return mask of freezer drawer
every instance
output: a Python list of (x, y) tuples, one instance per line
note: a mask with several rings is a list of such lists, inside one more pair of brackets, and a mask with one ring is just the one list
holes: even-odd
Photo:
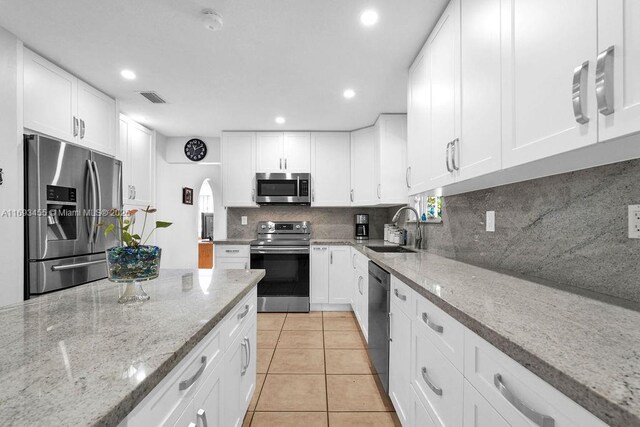
[(73, 286), (105, 278), (107, 277), (106, 260), (105, 253), (92, 255), (75, 257), (43, 261), (33, 261), (29, 262), (29, 287), (31, 294), (40, 294)]

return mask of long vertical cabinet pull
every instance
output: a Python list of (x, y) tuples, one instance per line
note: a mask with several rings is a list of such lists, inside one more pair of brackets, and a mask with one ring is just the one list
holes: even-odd
[(80, 119), (80, 137), (82, 140), (85, 136), (85, 129), (86, 131), (85, 123), (83, 119)]
[(392, 328), (391, 325), (392, 319), (392, 315), (391, 311), (388, 315), (389, 322), (388, 320), (387, 324), (388, 330), (389, 342), (392, 342), (393, 340), (391, 333)]
[(411, 180), (410, 182), (411, 174), (411, 166), (407, 167), (405, 176), (407, 188), (410, 189), (411, 187)]
[(353, 188), (350, 192), (350, 201), (353, 202), (354, 200), (354, 192)]
[(206, 415), (206, 411), (202, 409), (200, 409), (199, 411), (198, 409), (197, 416), (198, 420), (202, 422), (202, 427), (208, 427), (208, 425)]
[(446, 167), (449, 173), (453, 172), (453, 170), (450, 165), (450, 157), (452, 141), (447, 144), (446, 153)]
[(458, 150), (457, 145), (459, 141), (458, 137), (451, 142), (452, 154), (451, 152), (452, 167), (454, 170), (459, 171), (459, 166), (456, 161), (456, 159), (458, 156)]
[(73, 135), (74, 137), (78, 135), (79, 123), (79, 122), (78, 118), (74, 116), (73, 119)]
[(588, 123), (590, 119), (586, 114), (586, 96), (585, 96), (588, 74), (589, 61), (585, 61), (581, 66), (577, 67), (574, 71), (572, 89), (572, 98), (575, 120), (580, 124), (584, 124)]
[(596, 94), (598, 110), (600, 113), (606, 116), (614, 113), (614, 94), (613, 79), (614, 57), (614, 46), (611, 46), (599, 54), (597, 59), (596, 74)]

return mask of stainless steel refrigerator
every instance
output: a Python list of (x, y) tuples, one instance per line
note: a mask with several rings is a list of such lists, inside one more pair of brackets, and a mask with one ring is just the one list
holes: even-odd
[(105, 250), (117, 244), (115, 232), (106, 237), (97, 223), (112, 220), (105, 215), (109, 209), (122, 209), (122, 166), (120, 161), (75, 145), (36, 135), (25, 135), (25, 202), (26, 206), (25, 283), (25, 296), (53, 291), (101, 279), (106, 277)]

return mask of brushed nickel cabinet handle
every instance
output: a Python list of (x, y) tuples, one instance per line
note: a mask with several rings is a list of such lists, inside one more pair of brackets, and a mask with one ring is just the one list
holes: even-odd
[(74, 116), (73, 119), (73, 137), (78, 136), (79, 122), (78, 118)]
[(615, 112), (614, 103), (613, 82), (614, 60), (614, 46), (611, 46), (597, 56), (596, 74), (596, 93), (598, 112), (606, 116)]
[(287, 158), (284, 159), (285, 165), (285, 170), (287, 170)]
[(282, 170), (282, 158), (278, 159), (280, 160), (279, 165), (280, 170)]
[(402, 301), (406, 301), (407, 299), (406, 295), (403, 295), (399, 293), (398, 289), (394, 289), (394, 293), (396, 297), (400, 299)]
[(587, 83), (589, 62), (585, 61), (581, 66), (575, 68), (573, 76), (572, 93), (572, 100), (575, 119), (579, 124), (584, 124), (588, 123), (590, 119), (586, 114), (586, 97), (583, 93), (584, 89), (586, 94), (586, 87)]
[(392, 328), (391, 327), (392, 319), (392, 315), (391, 311), (388, 315), (388, 317), (389, 321), (387, 322), (388, 334), (389, 338), (389, 342), (393, 342), (392, 335), (391, 337), (391, 332)]
[(409, 165), (406, 170), (405, 177), (407, 188), (411, 189), (410, 178), (411, 172), (411, 168)]
[(244, 376), (246, 373), (249, 365), (248, 361), (249, 355), (248, 351), (247, 338), (245, 337), (242, 342), (241, 346), (244, 352), (245, 358), (244, 356), (245, 362), (241, 367), (241, 376)]
[(421, 371), (423, 379), (429, 388), (438, 396), (442, 396), (443, 392), (442, 388), (440, 388), (434, 385), (430, 380), (427, 374), (427, 369), (426, 367), (422, 367)]
[(197, 413), (197, 418), (202, 421), (202, 427), (208, 427), (208, 425), (206, 415), (206, 411), (202, 409), (199, 409)]
[(526, 417), (539, 427), (554, 427), (555, 421), (552, 417), (542, 414), (528, 407), (509, 390), (503, 382), (502, 379), (501, 374), (497, 373), (494, 376), (494, 384), (502, 396), (513, 406)]
[(354, 200), (354, 192), (353, 188), (350, 192), (350, 201), (353, 202)]
[(240, 320), (244, 318), (248, 314), (250, 307), (248, 304), (244, 306), (246, 307), (245, 308), (244, 312), (240, 313), (237, 315), (237, 319)]
[(80, 137), (82, 140), (85, 136), (85, 129), (86, 131), (85, 125), (85, 121), (82, 119), (80, 119)]
[(352, 266), (355, 270), (356, 267), (355, 262), (356, 255), (355, 252), (352, 256)]
[(450, 165), (450, 154), (452, 142), (450, 142), (447, 144), (446, 153), (446, 167), (448, 172), (453, 172), (453, 170)]
[(443, 333), (444, 328), (442, 326), (432, 322), (429, 318), (427, 314), (428, 313), (423, 312), (422, 315), (422, 319), (427, 325), (427, 326), (433, 330), (438, 333)]
[(452, 164), (452, 168), (457, 171), (459, 171), (459, 166), (456, 161), (458, 151), (457, 149), (457, 145), (460, 139), (456, 138), (451, 144), (452, 153), (451, 154)]
[(193, 385), (198, 379), (201, 376), (205, 369), (207, 364), (207, 357), (202, 355), (201, 360), (201, 365), (197, 372), (191, 377), (189, 379), (181, 381), (179, 384), (179, 390), (182, 391), (187, 389)]

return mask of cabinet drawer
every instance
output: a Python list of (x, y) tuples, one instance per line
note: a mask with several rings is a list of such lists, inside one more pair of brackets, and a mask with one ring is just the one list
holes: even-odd
[(465, 334), (465, 372), (468, 382), (493, 406), (509, 425), (518, 426), (536, 425), (532, 418), (540, 420), (544, 417), (553, 418), (555, 427), (576, 427), (580, 426), (605, 427), (605, 424), (576, 403), (515, 361), (472, 332), (467, 330)]
[(368, 272), (368, 265), (369, 259), (363, 254), (356, 249), (352, 248), (352, 261), (354, 264), (354, 268), (358, 268), (360, 269)]
[(401, 310), (411, 318), (413, 317), (411, 307), (413, 307), (416, 296), (413, 290), (407, 285), (398, 279), (394, 275), (391, 278), (391, 295), (390, 297)]
[(510, 427), (509, 425), (487, 401), (480, 394), (466, 379), (464, 382), (464, 427)]
[(416, 294), (415, 311), (415, 322), (417, 329), (427, 336), (431, 341), (449, 360), (460, 372), (463, 372), (464, 356), (464, 326), (447, 314), (424, 297)]
[(250, 258), (250, 249), (249, 245), (216, 245), (215, 252), (217, 257), (223, 257), (228, 258), (233, 257)]
[(412, 404), (411, 412), (410, 416), (412, 421), (409, 425), (417, 427), (437, 427), (437, 423), (434, 423), (431, 417), (418, 397), (418, 396), (413, 387), (409, 387), (409, 391), (411, 394), (412, 400), (411, 404)]
[(429, 412), (433, 420), (438, 426), (455, 427), (462, 425), (463, 398), (463, 376), (421, 331), (413, 332), (412, 346), (411, 383), (421, 401)]
[(223, 324), (224, 341), (223, 343), (226, 349), (232, 343), (244, 328), (247, 323), (250, 319), (254, 318), (257, 310), (257, 288), (254, 288), (227, 316)]

